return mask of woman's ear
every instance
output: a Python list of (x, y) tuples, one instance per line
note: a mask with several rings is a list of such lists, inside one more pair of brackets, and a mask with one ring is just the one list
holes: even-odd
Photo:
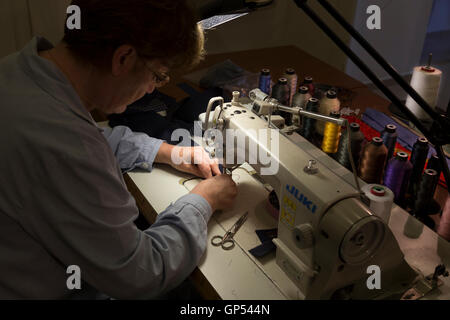
[(138, 59), (137, 53), (134, 47), (130, 45), (122, 45), (115, 50), (112, 57), (112, 76), (119, 76), (128, 72), (133, 69)]

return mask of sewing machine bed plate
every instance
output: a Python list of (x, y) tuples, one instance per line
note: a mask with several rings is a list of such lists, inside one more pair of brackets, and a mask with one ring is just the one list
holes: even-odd
[[(268, 193), (260, 181), (247, 173), (253, 169), (246, 163), (242, 168), (236, 169), (233, 173), (233, 178), (238, 185), (238, 195), (234, 209), (213, 214), (208, 226), (208, 238), (206, 252), (198, 267), (203, 274), (222, 299), (242, 299), (255, 300), (302, 299), (303, 295), (276, 264), (274, 252), (261, 259), (255, 258), (247, 251), (261, 243), (254, 230), (276, 228), (278, 223), (269, 213), (264, 206)], [(408, 263), (419, 270), (425, 275), (433, 273), (435, 266), (443, 262), (450, 266), (450, 244), (438, 237), (436, 233), (425, 227), (419, 239), (410, 239), (403, 235), (403, 230), (408, 214), (399, 207), (394, 204), (389, 225), (398, 241)], [(157, 213), (161, 212), (172, 202), (189, 192), (198, 181), (188, 181), (184, 187), (181, 182), (190, 176), (178, 172), (166, 166), (156, 165), (152, 172), (129, 172), (130, 177)], [(214, 235), (223, 235), (245, 211), (249, 211), (249, 217), (235, 237), (237, 245), (234, 249), (226, 251), (212, 245), (210, 241)], [(427, 299), (450, 299), (450, 279), (445, 277), (443, 286), (426, 296)], [(161, 190), (170, 190), (170, 192), (161, 192)]]
[[(287, 299), (295, 296), (297, 289), (276, 265), (274, 252), (260, 262), (247, 251), (261, 243), (253, 230), (276, 228), (278, 223), (266, 210), (264, 206), (268, 193), (261, 183), (252, 177), (244, 169), (235, 169), (233, 178), (238, 185), (238, 195), (235, 206), (232, 210), (214, 213), (208, 224), (208, 237), (206, 251), (198, 267), (222, 299), (241, 299), (270, 300)], [(186, 187), (179, 183), (189, 177), (165, 166), (157, 165), (151, 173), (137, 172), (129, 173), (130, 177), (158, 214), (161, 212), (172, 202), (189, 192), (199, 180), (186, 182)], [(249, 211), (248, 219), (235, 236), (236, 245), (234, 249), (227, 251), (212, 245), (210, 241), (214, 235), (223, 235), (245, 211)], [(171, 190), (170, 194), (159, 192), (162, 190)], [(250, 166), (245, 167), (252, 170)]]

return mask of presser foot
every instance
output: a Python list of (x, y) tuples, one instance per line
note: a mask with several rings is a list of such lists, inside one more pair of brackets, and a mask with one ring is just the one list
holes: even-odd
[(426, 277), (419, 279), (412, 288), (406, 291), (401, 298), (401, 300), (417, 300), (423, 297), (433, 290), (437, 288), (443, 284), (442, 280), (438, 278), (440, 276), (447, 277), (449, 274), (444, 265), (438, 265), (435, 269), (434, 273)]

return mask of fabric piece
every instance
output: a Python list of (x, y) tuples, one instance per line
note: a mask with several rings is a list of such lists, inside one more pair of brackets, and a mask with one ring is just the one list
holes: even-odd
[(259, 258), (264, 256), (276, 250), (276, 247), (272, 240), (277, 237), (277, 233), (278, 229), (274, 228), (275, 229), (257, 230), (255, 231), (258, 237), (262, 244), (248, 251), (254, 256)]
[(200, 81), (200, 86), (206, 88), (217, 87), (221, 87), (227, 83), (231, 80), (238, 78), (244, 75), (244, 69), (232, 62), (232, 61), (228, 59), (224, 61), (213, 66), (209, 68), (207, 72)]

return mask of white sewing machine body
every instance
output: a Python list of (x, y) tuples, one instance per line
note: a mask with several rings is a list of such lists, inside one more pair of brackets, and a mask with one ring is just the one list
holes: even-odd
[[(348, 298), (353, 299), (398, 298), (410, 287), (418, 275), (406, 262), (396, 240), (388, 226), (368, 209), (360, 200), (357, 190), (319, 162), (312, 166), (310, 160), (316, 160), (307, 150), (303, 150), (275, 129), (269, 128), (267, 122), (236, 101), (216, 107), (212, 120), (213, 129), (222, 131), (224, 150), (238, 156), (237, 163), (248, 162), (276, 192), (280, 203), (278, 229), (278, 238), (274, 239), (277, 249), (276, 257), (278, 265), (303, 293), (306, 299)], [(381, 273), (381, 287), (378, 291), (369, 289), (367, 283), (369, 266), (378, 266)], [(269, 156), (271, 162), (261, 161), (264, 152)], [(226, 129), (233, 129), (234, 136), (225, 134)], [(257, 146), (259, 156), (255, 156), (255, 146)], [(275, 165), (278, 170), (269, 174)], [(244, 136), (245, 144), (238, 143)], [(310, 144), (311, 150), (316, 149), (314, 145)], [(231, 167), (233, 162), (225, 165)]]

